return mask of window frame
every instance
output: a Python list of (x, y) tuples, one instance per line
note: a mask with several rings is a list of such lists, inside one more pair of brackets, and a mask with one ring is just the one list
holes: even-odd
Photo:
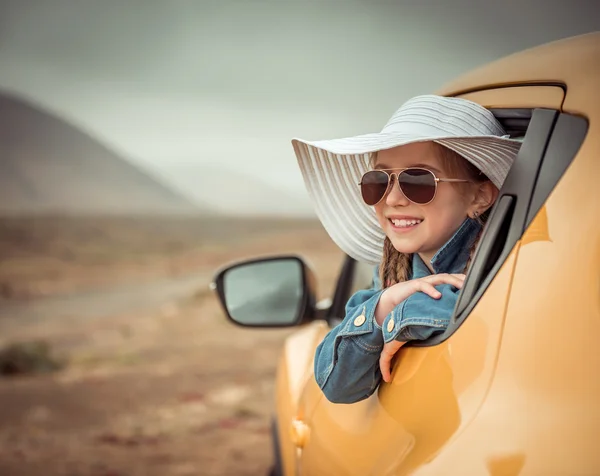
[[(438, 345), (451, 337), (465, 321), (484, 294), (513, 249), (577, 154), (587, 134), (588, 123), (585, 118), (545, 108), (495, 108), (490, 109), (512, 138), (522, 138), (523, 144), (517, 160), (511, 169), (492, 210), (471, 264), (448, 328), (444, 332), (424, 341), (411, 341), (407, 345), (422, 347)], [(331, 306), (328, 310), (326, 319), (333, 327), (344, 317), (346, 304), (356, 287), (357, 267), (362, 264), (347, 255), (340, 272)]]
[[(518, 157), (510, 171), (493, 208), (475, 253), (449, 325), (445, 331), (425, 341), (410, 341), (408, 345), (423, 347), (438, 345), (452, 336), (466, 320), (492, 282), (514, 248), (576, 156), (584, 141), (588, 130), (588, 121), (582, 117), (560, 112), (556, 110), (539, 108), (533, 109)], [(504, 117), (499, 118), (500, 122), (509, 118), (511, 110), (503, 110)], [(523, 110), (515, 110), (519, 116), (523, 116)]]

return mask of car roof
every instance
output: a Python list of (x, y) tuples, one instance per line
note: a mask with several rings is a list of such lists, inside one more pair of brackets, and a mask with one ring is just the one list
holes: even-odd
[(471, 91), (526, 84), (557, 85), (567, 88), (575, 85), (580, 91), (582, 87), (594, 97), (600, 97), (598, 90), (600, 71), (600, 32), (586, 34), (556, 41), (522, 51), (487, 64), (468, 73), (451, 82), (437, 92), (442, 95), (453, 96), (467, 93)]

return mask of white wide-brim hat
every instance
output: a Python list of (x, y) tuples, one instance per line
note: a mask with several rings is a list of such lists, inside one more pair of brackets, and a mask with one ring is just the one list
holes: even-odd
[(331, 238), (345, 253), (358, 260), (377, 265), (382, 259), (383, 244), (385, 236), (377, 220), (373, 207), (366, 205), (361, 196), (359, 183), (363, 174), (370, 169), (370, 158), (372, 153), (412, 143), (431, 141), (438, 143), (456, 152), (476, 166), (500, 189), (521, 145), (521, 141), (509, 138), (498, 121), (489, 110), (474, 102), (462, 99), (428, 95), (411, 98), (396, 111), (381, 132), (333, 140), (309, 141), (295, 138), (292, 142), (309, 195), (314, 203), (317, 215)]

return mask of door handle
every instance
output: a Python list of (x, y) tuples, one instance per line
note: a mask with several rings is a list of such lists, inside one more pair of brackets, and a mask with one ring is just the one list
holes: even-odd
[(299, 419), (293, 419), (291, 423), (291, 440), (297, 448), (303, 448), (308, 441), (310, 431), (309, 427), (306, 423)]

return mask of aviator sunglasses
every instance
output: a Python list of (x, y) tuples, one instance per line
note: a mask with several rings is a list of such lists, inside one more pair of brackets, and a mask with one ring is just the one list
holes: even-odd
[[(384, 169), (370, 170), (363, 175), (360, 184), (362, 197), (365, 203), (370, 206), (378, 204), (387, 194), (393, 185), (393, 177), (395, 176), (401, 191), (408, 200), (416, 204), (425, 205), (433, 201), (436, 195), (438, 182), (469, 182), (469, 180), (444, 178), (439, 178), (431, 171), (427, 169), (418, 167), (402, 169)], [(393, 170), (397, 171), (394, 173), (387, 173)]]

